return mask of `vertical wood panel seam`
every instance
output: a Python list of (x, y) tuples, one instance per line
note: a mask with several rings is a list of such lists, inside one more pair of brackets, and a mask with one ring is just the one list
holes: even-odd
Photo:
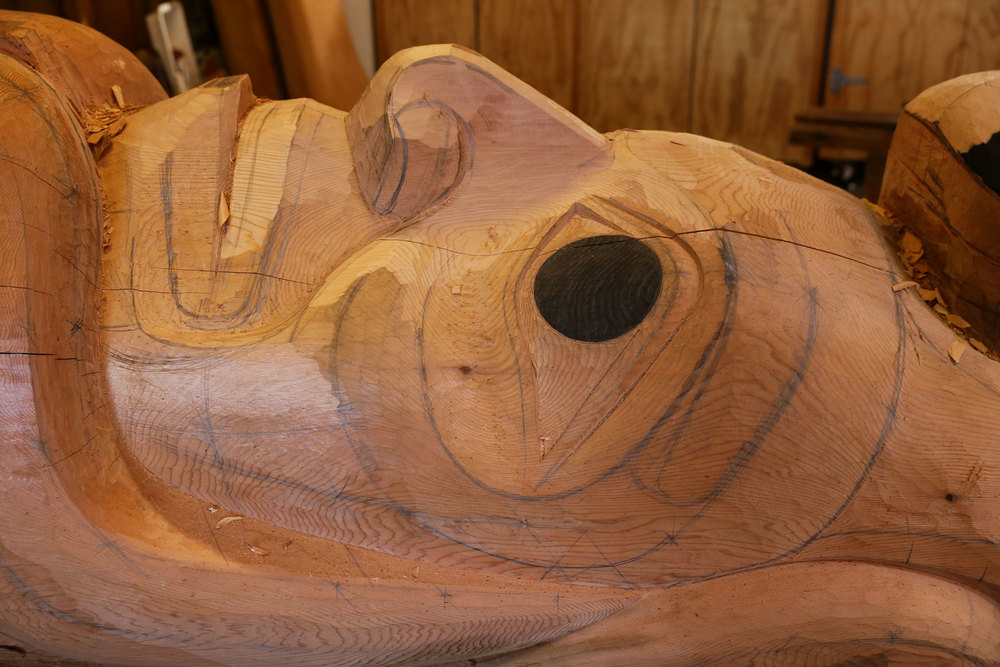
[(832, 42), (835, 18), (837, 6), (837, 0), (828, 0), (826, 15), (826, 21), (824, 29), (824, 41), (822, 47), (820, 72), (819, 91), (817, 99), (817, 105), (821, 107), (825, 106), (827, 89), (830, 76), (830, 63), (832, 47)]
[(278, 45), (278, 39), (275, 29), (273, 17), (270, 4), (267, 0), (258, 0), (257, 4), (260, 9), (263, 18), (266, 23), (266, 31), (270, 39), (270, 45), (274, 58), (274, 63), (277, 70), (276, 74), (279, 79), (281, 90), (285, 97), (289, 97), (289, 85), (284, 62), (281, 51)]
[(482, 52), (481, 43), (481, 25), (482, 15), (480, 9), (480, 0), (473, 0), (473, 22), (474, 34), (473, 36), (474, 48), (476, 52), (480, 53)]

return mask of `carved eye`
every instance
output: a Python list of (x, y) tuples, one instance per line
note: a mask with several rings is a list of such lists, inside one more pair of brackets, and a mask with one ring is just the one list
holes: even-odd
[(591, 237), (572, 242), (557, 251), (542, 264), (535, 278), (534, 297), (539, 312), (549, 325), (566, 337), (585, 342), (602, 342), (618, 337), (636, 327), (650, 312), (660, 293), (664, 273), (657, 255), (641, 241), (625, 236), (608, 235)]

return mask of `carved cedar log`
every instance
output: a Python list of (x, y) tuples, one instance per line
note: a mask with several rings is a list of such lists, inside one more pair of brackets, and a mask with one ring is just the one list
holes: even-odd
[(2, 13), (0, 172), (0, 317), (3, 402), (0, 407), (0, 648), (12, 660), (67, 658), (111, 664), (429, 664), (495, 657), (499, 664), (834, 663), (863, 658), (995, 665), (1000, 659), (1000, 455), (995, 448), (1000, 381), (997, 363), (971, 350), (955, 364), (945, 352), (955, 336), (911, 290), (894, 291), (901, 270), (869, 207), (792, 169), (727, 144), (682, 134), (625, 131), (602, 135), (477, 54), (447, 45), (408, 50), (386, 63), (350, 114), (305, 100), (257, 101), (246, 78), (220, 79), (169, 100), (124, 52), (83, 28), (30, 15)]
[(949, 308), (969, 322), (977, 334), (995, 350), (1000, 344), (1000, 72), (988, 72), (963, 76), (930, 88), (908, 104), (901, 115), (890, 152), (879, 202), (921, 240), (927, 269)]

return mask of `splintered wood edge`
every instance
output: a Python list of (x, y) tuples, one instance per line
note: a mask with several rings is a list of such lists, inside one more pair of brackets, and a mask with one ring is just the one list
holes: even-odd
[[(1000, 71), (987, 71), (960, 76), (938, 84), (924, 91), (906, 105), (904, 111), (925, 122), (936, 126), (947, 139), (950, 146), (959, 153), (965, 153), (973, 146), (986, 142), (995, 132), (1000, 131), (1000, 106), (992, 102), (1000, 98)], [(980, 87), (997, 88), (996, 96), (991, 100), (969, 95), (970, 91)], [(969, 122), (969, 118), (975, 118), (977, 122)]]

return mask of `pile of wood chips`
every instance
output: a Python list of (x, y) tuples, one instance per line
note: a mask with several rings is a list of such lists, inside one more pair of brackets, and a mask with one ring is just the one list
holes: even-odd
[[(141, 107), (126, 105), (120, 85), (115, 85), (110, 88), (114, 103), (86, 109), (82, 113), (80, 119), (87, 136), (87, 141), (93, 154), (95, 161), (100, 159), (111, 145), (111, 140), (125, 129), (127, 114)], [(107, 214), (105, 214), (103, 225), (103, 245), (106, 250), (110, 245), (111, 226)]]
[(986, 344), (970, 335), (970, 323), (958, 314), (950, 312), (946, 303), (933, 281), (933, 277), (925, 260), (923, 244), (920, 239), (882, 207), (867, 200), (862, 200), (895, 231), (897, 248), (905, 272), (910, 279), (898, 283), (892, 286), (894, 293), (907, 289), (915, 289), (918, 294), (960, 337), (955, 339), (949, 347), (948, 354), (952, 361), (957, 364), (969, 345), (984, 354), (990, 354)]

